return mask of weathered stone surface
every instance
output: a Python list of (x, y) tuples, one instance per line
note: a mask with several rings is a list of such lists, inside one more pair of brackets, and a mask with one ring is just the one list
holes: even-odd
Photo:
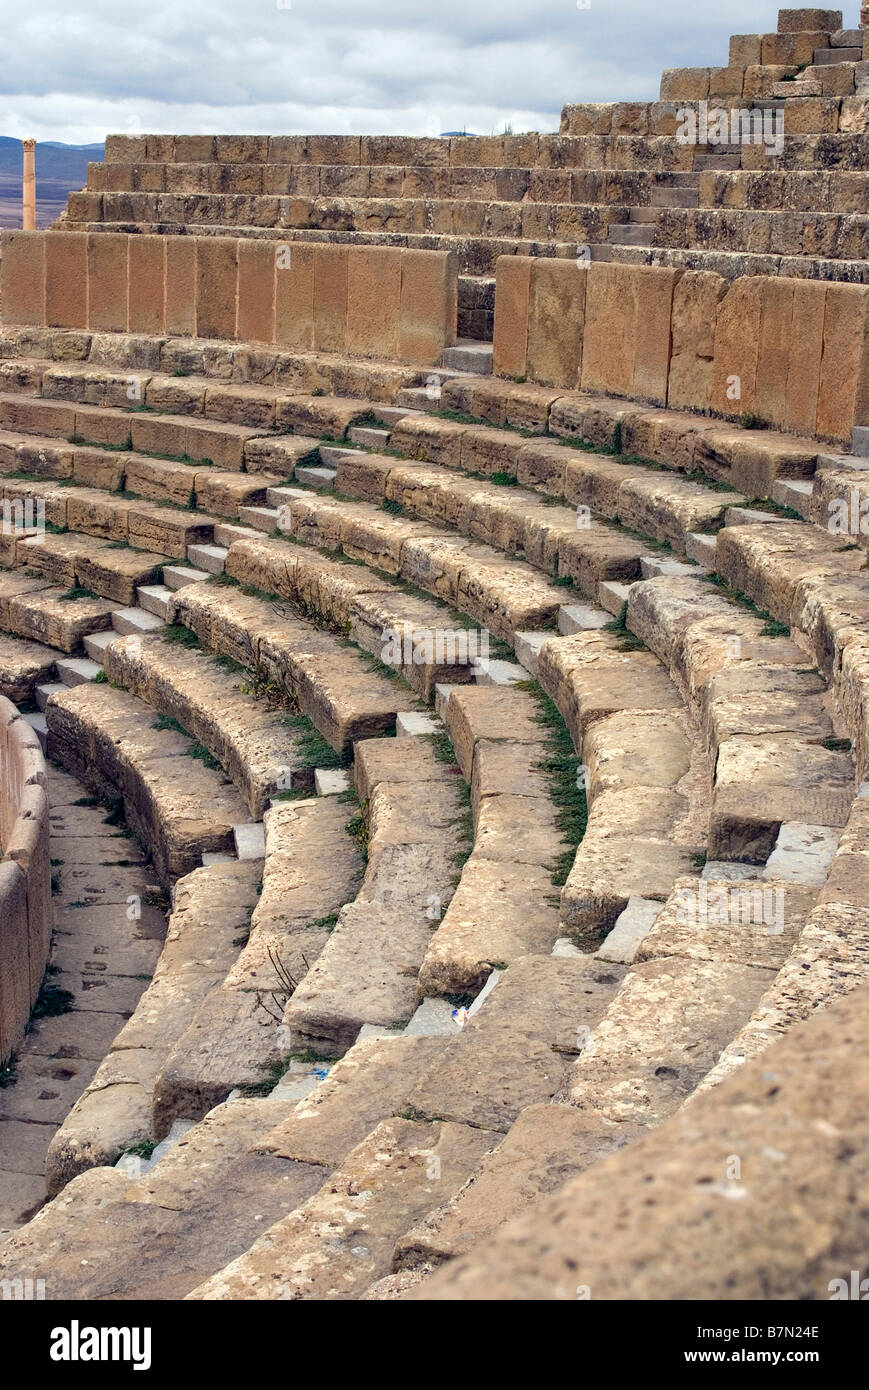
[(493, 968), (531, 952), (550, 953), (558, 935), (557, 890), (553, 889), (550, 873), (536, 865), (487, 860), (475, 853), (465, 866), (458, 888), (428, 947), (419, 974), (419, 988), (424, 995), (473, 993), (481, 988)]
[(446, 1124), (427, 1125), (398, 1119), (385, 1121), (347, 1157), (341, 1167), (314, 1197), (268, 1232), (244, 1255), (194, 1291), (192, 1298), (219, 1299), (229, 1298), (342, 1299), (357, 1297), (371, 1282), (388, 1272), (395, 1239), (442, 1199), (459, 1189), (492, 1145), (492, 1136), (466, 1126)]
[[(692, 1103), (656, 1132), (590, 1170), (555, 1197), (480, 1246), (479, 1251), (432, 1278), (413, 1296), (431, 1299), (551, 1298), (576, 1301), (578, 1284), (602, 1299), (719, 1297), (726, 1287), (731, 1297), (828, 1299), (831, 1281), (858, 1267), (867, 1232), (852, 1215), (864, 1177), (854, 1127), (865, 1123), (866, 1060), (866, 990), (814, 1017), (719, 1087)], [(740, 1154), (743, 1180), (735, 1182), (724, 1169), (722, 1154)], [(794, 1192), (792, 1175), (803, 1164), (818, 1178)], [(849, 1134), (848, 1159), (842, 1156), (842, 1133)], [(721, 1203), (736, 1190), (744, 1199)]]
[(397, 1036), (386, 1039), (371, 1038), (357, 1042), (331, 1070), (318, 1087), (297, 1105), (289, 1116), (257, 1142), (256, 1152), (330, 1168), (339, 1168), (348, 1152), (385, 1119), (406, 1109), (409, 1091), (442, 1053), (443, 1041), (439, 1038)]
[(505, 1222), (526, 1213), (528, 1208), (632, 1139), (631, 1126), (615, 1124), (603, 1117), (563, 1104), (536, 1104), (524, 1108), (500, 1145), (484, 1158), (477, 1173), (448, 1203), (437, 1209), (397, 1241), (392, 1267), (399, 1271), (429, 1267), (468, 1253), (481, 1241), (493, 1234)]
[(590, 1031), (596, 1027), (612, 1001), (624, 973), (620, 967), (584, 958), (558, 958), (548, 954), (514, 959), (478, 1011), (471, 1016), (457, 1037), (447, 1041), (441, 1054), (409, 1094), (410, 1108), (429, 1119), (447, 1119), (505, 1133), (525, 1106), (549, 1100), (567, 1080), (567, 1058), (581, 1050)]

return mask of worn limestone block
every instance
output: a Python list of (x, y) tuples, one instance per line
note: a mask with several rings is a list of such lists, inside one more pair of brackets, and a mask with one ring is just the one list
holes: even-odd
[(0, 978), (0, 1056), (5, 1061), (11, 1057), (23, 1036), (32, 1005), (28, 918), (27, 913), (27, 877), (21, 866), (11, 860), (4, 860), (0, 865), (0, 941), (3, 949), (4, 969)]
[(569, 932), (586, 949), (595, 949), (616, 921), (632, 896), (666, 901), (677, 878), (692, 871), (692, 851), (672, 841), (672, 829), (687, 813), (687, 802), (678, 792), (661, 788), (631, 787), (604, 791), (593, 801), (588, 827), (561, 895), (561, 917)]
[(842, 30), (843, 11), (839, 10), (815, 8), (785, 8), (778, 11), (778, 34), (800, 33), (808, 31), (821, 32), (828, 35)]
[(817, 889), (758, 878), (739, 881), (687, 878), (677, 880), (672, 894), (637, 949), (636, 961), (676, 957), (725, 962), (775, 970), (782, 966), (798, 940), (817, 899)]
[(419, 972), (419, 988), (423, 995), (475, 993), (482, 987), (492, 970), (530, 953), (549, 954), (559, 934), (557, 891), (552, 887), (551, 872), (533, 864), (490, 861), (474, 854), (465, 866), (460, 883), (431, 941)]
[(103, 233), (88, 236), (88, 299), (87, 322), (92, 329), (124, 333), (127, 329), (129, 260), (129, 244), (132, 239), (123, 234)]
[(788, 336), (788, 360), (784, 427), (813, 435), (818, 417), (818, 406), (825, 323), (827, 286), (808, 279), (795, 279), (791, 304), (791, 327)]
[(660, 87), (660, 101), (696, 101), (708, 98), (710, 90), (710, 68), (685, 68), (665, 70), (662, 76)]
[(196, 336), (203, 338), (234, 339), (236, 335), (237, 309), (238, 241), (227, 237), (196, 237), (197, 271), (196, 318)]
[(819, 436), (850, 441), (852, 425), (856, 423), (861, 397), (867, 390), (864, 375), (869, 337), (869, 287), (830, 283), (826, 292), (823, 349), (820, 371), (817, 413), (815, 431)]
[(46, 325), (65, 328), (87, 328), (87, 249), (88, 237), (85, 232), (47, 233), (45, 244), (45, 279)]
[(634, 294), (636, 282), (632, 267), (619, 264), (593, 262), (588, 270), (585, 309), (585, 325), (581, 371), (581, 390), (627, 396), (632, 394), (636, 357), (635, 344), (637, 307)]
[(156, 335), (164, 332), (165, 316), (165, 239), (159, 236), (131, 236), (129, 244), (129, 280), (128, 323), (130, 332)]
[(498, 258), (496, 265), (495, 319), (494, 332), (494, 373), (499, 376), (523, 378), (528, 374), (528, 344), (531, 298), (531, 280), (534, 257), (503, 256)]
[(275, 286), (277, 255), (273, 242), (241, 239), (238, 250), (238, 300), (237, 335), (240, 341), (270, 343), (275, 340)]
[(29, 324), (40, 326), (46, 324), (46, 248), (48, 233), (39, 231), (28, 232), (5, 229), (2, 233), (2, 260), (0, 264), (0, 296), (2, 300), (4, 324)]
[(773, 970), (744, 964), (673, 957), (637, 964), (629, 971), (607, 1015), (602, 1019), (573, 1069), (571, 1103), (601, 1112), (615, 1122), (656, 1123), (675, 1111), (717, 1060), (719, 1053), (748, 1018), (770, 982)]
[[(528, 321), (527, 374), (531, 379), (546, 385), (571, 388), (578, 387), (582, 365), (586, 288), (589, 272), (586, 266), (575, 261), (544, 257), (532, 259)], [(499, 310), (496, 296), (496, 315)]]
[[(492, 1136), (468, 1126), (445, 1124), (430, 1125), (393, 1118), (382, 1123), (348, 1155), (341, 1167), (311, 1199), (273, 1227), (243, 1255), (193, 1291), (193, 1299), (270, 1298), (278, 1296), (286, 1300), (358, 1297), (369, 1285), (389, 1272), (394, 1244), (399, 1235), (464, 1184), (493, 1145)], [(329, 1249), (325, 1248), (323, 1231), (330, 1231)]]
[(347, 267), (347, 310), (345, 344), (346, 351), (363, 356), (394, 358), (399, 355), (402, 278), (402, 253), (398, 248), (371, 246), (350, 246)]
[(313, 311), (314, 333), (313, 345), (317, 351), (332, 352), (343, 352), (346, 347), (349, 258), (349, 247), (345, 246), (317, 243), (313, 251)]
[(715, 324), (712, 406), (718, 412), (730, 416), (753, 412), (755, 406), (763, 295), (767, 282), (762, 278), (743, 278), (734, 282), (719, 303)]
[(409, 1091), (436, 1060), (444, 1045), (439, 1038), (396, 1036), (392, 1038), (369, 1038), (356, 1043), (331, 1070), (315, 1091), (303, 1099), (285, 1119), (256, 1143), (256, 1152), (333, 1169), (339, 1167), (348, 1152), (392, 1112), (406, 1110)]
[(729, 56), (731, 65), (745, 68), (751, 65), (758, 65), (761, 61), (761, 47), (762, 39), (760, 35), (737, 35), (730, 38)]
[(709, 835), (709, 858), (763, 864), (773, 850), (781, 825), (788, 822), (835, 827), (845, 826), (853, 799), (854, 770), (850, 756), (789, 735), (769, 734), (758, 736), (741, 735), (727, 739), (719, 747)]
[(672, 317), (672, 349), (667, 389), (667, 402), (671, 407), (706, 411), (712, 404), (714, 348), (714, 328), (719, 303), (727, 290), (727, 282), (719, 275), (706, 271), (686, 271), (676, 283), (673, 294)]
[[(865, 988), (817, 1013), (715, 1087), (691, 1102), (660, 1129), (590, 1169), (558, 1193), (481, 1243), (479, 1249), (429, 1278), (410, 1298), (462, 1301), (512, 1299), (576, 1301), (578, 1280), (599, 1299), (686, 1299), (732, 1297), (830, 1299), (830, 1283), (858, 1264), (866, 1239), (866, 1222), (854, 1223), (864, 1172), (859, 1156), (865, 1124), (867, 993)], [(723, 1134), (729, 1135), (727, 1152), (741, 1155), (743, 1183), (729, 1186), (719, 1172)], [(806, 1165), (819, 1175), (794, 1202), (792, 1165)], [(840, 1128), (852, 1131), (856, 1122), (862, 1132), (851, 1140), (844, 1171)], [(820, 1252), (812, 1234), (820, 1225), (831, 1234)], [(649, 1207), (649, 1187), (657, 1193), (654, 1206)], [(784, 1151), (792, 1156), (787, 1164), (777, 1156)], [(662, 1264), (661, 1249), (671, 1253)]]
[(401, 285), (398, 360), (425, 365), (436, 365), (444, 348), (451, 346), (456, 342), (458, 306), (458, 258), (454, 252), (425, 252), (405, 248), (401, 253)]
[(410, 1106), (428, 1119), (445, 1119), (472, 1124), (482, 1129), (506, 1132), (526, 1106), (550, 1099), (566, 1082), (570, 1056), (582, 1051), (582, 1035), (601, 1022), (624, 976), (623, 968), (589, 958), (536, 955), (514, 960), (499, 979), (482, 1007), (469, 1018), (457, 1037), (447, 1040), (443, 1052), (408, 1095)]
[(660, 405), (666, 404), (672, 342), (672, 310), (674, 293), (682, 272), (661, 267), (638, 266), (630, 268), (634, 271), (634, 292), (636, 301), (634, 365), (631, 396)]
[(167, 333), (193, 337), (196, 329), (197, 257), (197, 243), (193, 237), (166, 237), (165, 256), (165, 329)]

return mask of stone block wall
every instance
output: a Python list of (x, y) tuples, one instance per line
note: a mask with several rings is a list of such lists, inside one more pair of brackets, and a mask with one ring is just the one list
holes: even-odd
[(3, 232), (0, 292), (3, 322), (157, 335), (172, 334), (273, 344), (292, 349), (325, 351), (426, 365), (436, 365), (444, 348), (456, 342), (458, 269), (455, 253), (375, 246), (265, 242), (232, 237), (155, 236), (114, 233)]
[(849, 441), (853, 426), (869, 423), (869, 286), (756, 276), (730, 282), (713, 273), (615, 263), (563, 261), (529, 257), (501, 257), (497, 262), (494, 346), (495, 373), (552, 386), (645, 401), (651, 404), (738, 419), (746, 414), (776, 428), (833, 440)]
[(0, 696), (0, 1065), (8, 1059), (20, 1043), (44, 975), (53, 927), (49, 838), (50, 833), (45, 764), (37, 736), (11, 703)]

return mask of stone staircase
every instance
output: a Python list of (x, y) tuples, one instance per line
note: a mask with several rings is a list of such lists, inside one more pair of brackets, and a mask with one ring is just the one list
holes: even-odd
[[(49, 1205), (0, 1250), (1, 1273), (51, 1277), (50, 1297), (135, 1297), (397, 1297), (427, 1283), (435, 1267), (474, 1251), (534, 1201), (665, 1126), (694, 1093), (864, 978), (861, 918), (843, 899), (840, 858), (861, 852), (864, 743), (856, 723), (858, 670), (835, 657), (831, 637), (861, 599), (866, 555), (818, 527), (838, 489), (861, 483), (857, 460), (806, 441), (646, 407), (444, 368), (431, 391), (374, 363), (329, 361), (332, 383), (356, 378), (362, 394), (309, 394), (323, 363), (310, 358), (294, 388), (229, 381), (212, 373), (244, 352), (102, 335), (100, 359), (58, 364), (82, 334), (5, 334), (3, 499), (43, 503), (52, 530), (5, 535), (0, 593), (0, 686), (43, 706), (49, 754), (125, 813), (175, 900), (157, 972), (48, 1147)], [(739, 933), (701, 917), (686, 925), (684, 903), (733, 895), (782, 906), (781, 931), (752, 918)], [(498, 645), (479, 664), (439, 651), (436, 636), (485, 630)], [(131, 352), (144, 411), (118, 403)], [(166, 377), (170, 360), (196, 362), (194, 376)], [(399, 633), (398, 652), (384, 665), (384, 630)]]
[[(869, 111), (869, 53), (862, 30), (843, 29), (841, 11), (780, 11), (777, 34), (733, 36), (727, 66), (669, 70), (663, 75), (658, 103), (567, 104), (558, 133), (432, 139), (398, 137), (110, 136), (104, 163), (90, 165), (86, 189), (72, 194), (58, 226), (72, 230), (194, 234), (454, 250), (460, 260), (459, 332), (477, 342), (492, 341), (495, 261), (500, 254), (541, 255), (708, 269), (724, 275), (774, 274), (864, 283), (867, 256), (866, 133)], [(725, 139), (706, 125), (692, 142), (679, 133), (686, 111), (703, 120), (721, 110), (750, 122), (781, 118), (782, 143), (769, 148), (755, 135)], [(755, 173), (767, 196), (758, 206), (734, 200), (734, 189)], [(830, 206), (818, 201), (816, 185), (825, 182)]]

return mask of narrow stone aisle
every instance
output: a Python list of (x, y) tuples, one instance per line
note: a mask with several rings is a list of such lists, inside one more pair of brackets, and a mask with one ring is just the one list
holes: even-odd
[(0, 1240), (28, 1220), (45, 1200), (44, 1163), (52, 1137), (93, 1076), (153, 974), (167, 928), (164, 912), (147, 902), (153, 877), (135, 840), (120, 827), (107, 823), (107, 812), (74, 777), (48, 765), (55, 923), (51, 961), (33, 1022), (0, 1091)]

